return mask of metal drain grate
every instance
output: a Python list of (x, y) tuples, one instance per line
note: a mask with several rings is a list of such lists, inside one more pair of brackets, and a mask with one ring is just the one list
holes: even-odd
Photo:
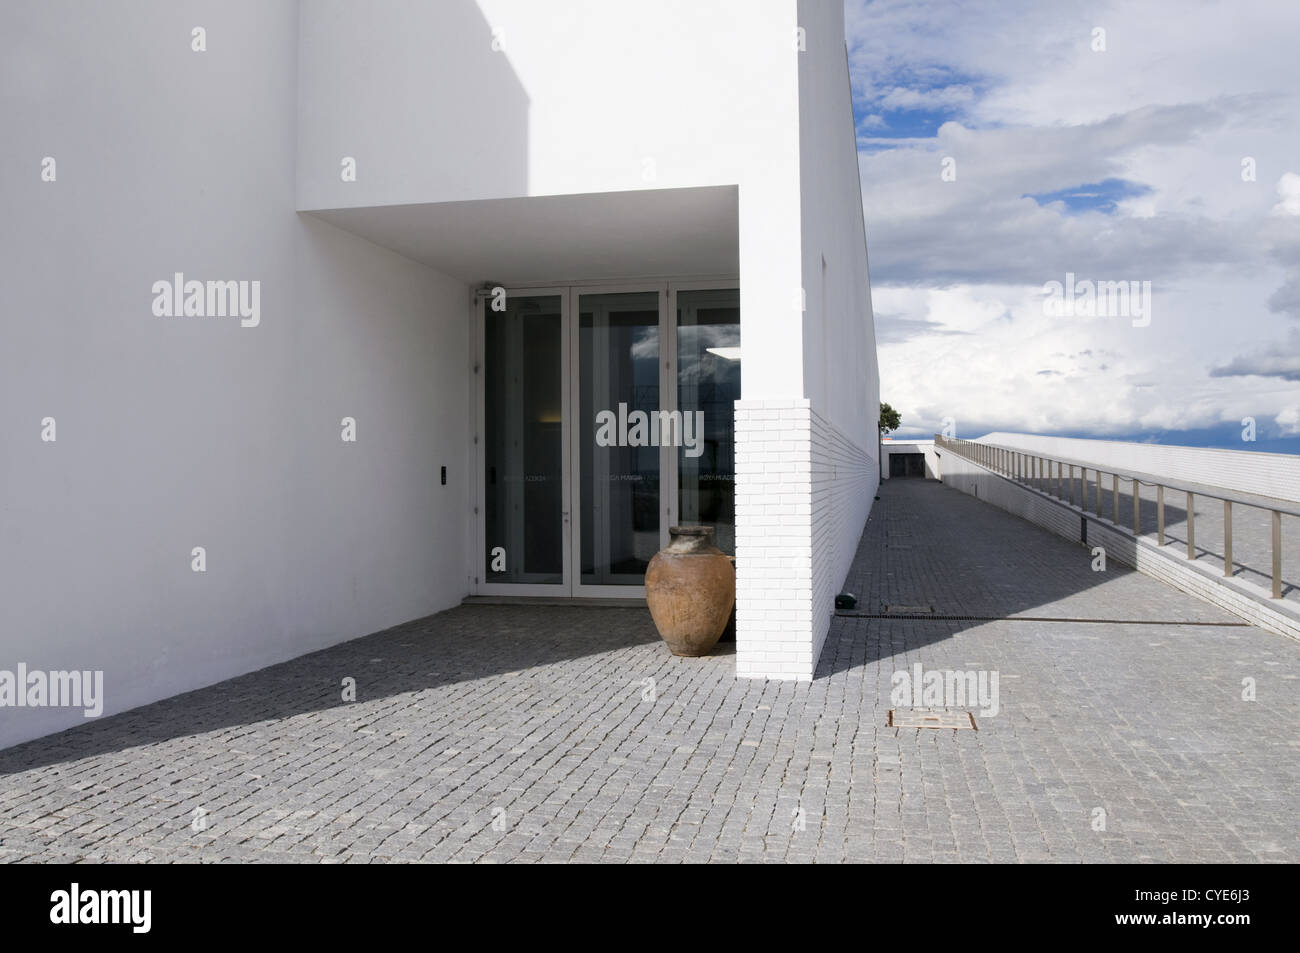
[(885, 615), (928, 615), (934, 612), (933, 606), (925, 605), (892, 604), (883, 606)]
[(978, 730), (972, 714), (966, 711), (931, 708), (915, 708), (911, 709), (890, 709), (889, 714), (889, 727), (900, 728), (964, 729)]

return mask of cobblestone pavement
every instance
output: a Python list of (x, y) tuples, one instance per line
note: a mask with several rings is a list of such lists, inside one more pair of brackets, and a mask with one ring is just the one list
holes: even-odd
[[(1235, 622), (1219, 610), (1120, 566), (1094, 574), (1087, 551), (934, 482), (894, 480), (883, 486), (847, 586), (861, 594), (860, 616), (835, 618), (816, 680), (808, 684), (735, 680), (730, 646), (700, 660), (675, 659), (661, 646), (644, 609), (511, 606), (466, 606), (0, 753), (0, 860), (228, 861), (1291, 861), (1299, 861), (1300, 756), (1300, 644)], [(887, 728), (891, 675), (918, 663), (928, 669), (997, 670), (1001, 710), (965, 731)], [(879, 618), (884, 606), (934, 607), (936, 614), (996, 619)], [(341, 680), (356, 678), (357, 702), (341, 702)], [(1242, 701), (1242, 679), (1255, 679), (1257, 701)]]

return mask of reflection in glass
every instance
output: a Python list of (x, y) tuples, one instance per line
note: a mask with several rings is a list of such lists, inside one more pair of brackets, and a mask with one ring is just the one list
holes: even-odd
[(484, 428), (485, 582), (492, 583), (563, 584), (563, 546), (562, 325), (560, 296), (509, 296), (504, 313), (485, 308), (485, 411)]
[(679, 449), (680, 521), (685, 524), (701, 523), (715, 527), (714, 544), (728, 554), (735, 555), (735, 502), (734, 403), (741, 395), (739, 290), (698, 290), (677, 293), (678, 404), (683, 414), (703, 410), (704, 434), (703, 453), (694, 457)]
[[(580, 446), (580, 583), (600, 585), (643, 585), (647, 563), (659, 548), (659, 447), (641, 444), (629, 417), (639, 410), (648, 416), (659, 408), (659, 309), (657, 292), (585, 294), (579, 296), (579, 413), (576, 431)], [(606, 412), (616, 422), (602, 431), (597, 427), (597, 415)]]

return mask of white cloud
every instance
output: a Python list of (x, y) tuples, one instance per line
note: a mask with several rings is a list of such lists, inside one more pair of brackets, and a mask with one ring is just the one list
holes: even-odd
[(1276, 190), (1280, 201), (1271, 210), (1276, 214), (1282, 214), (1294, 216), (1300, 215), (1300, 176), (1292, 172), (1287, 172), (1277, 181)]
[(929, 110), (966, 104), (974, 101), (974, 91), (967, 85), (951, 85), (937, 88), (916, 88), (894, 87), (881, 95), (877, 102), (878, 107), (887, 110), (914, 109), (924, 109)]
[[(1300, 176), (1288, 171), (1300, 149), (1293, 38), (1300, 33), (1300, 6), (1248, 2), (1050, 5), (1021, 1), (973, 8), (876, 0), (849, 4), (847, 14), (855, 87), (872, 108), (893, 90), (971, 90), (972, 98), (949, 101), (961, 120), (944, 124), (933, 137), (896, 141), (860, 156), (882, 370), (882, 397), (903, 411), (905, 424), (934, 428), (947, 415), (977, 427), (1105, 433), (1212, 426), (1248, 415), (1265, 418), (1296, 408), (1296, 385), (1288, 379), (1293, 321), (1300, 314)], [(1055, 325), (1041, 315), (1041, 285), (1068, 272), (1097, 280), (1150, 280), (1156, 301), (1151, 327), (1135, 328), (1121, 318)], [(1070, 213), (1060, 204), (1042, 206), (1026, 195), (1054, 192), (1108, 179), (1125, 179), (1150, 190), (1119, 202), (1116, 213)], [(1107, 29), (1107, 52), (1093, 54), (1088, 43), (1094, 25)], [(956, 181), (940, 178), (942, 158), (956, 159)], [(1258, 180), (1241, 175), (1247, 156)]]

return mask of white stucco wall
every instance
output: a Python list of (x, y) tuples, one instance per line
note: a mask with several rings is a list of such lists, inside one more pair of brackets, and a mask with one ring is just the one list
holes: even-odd
[[(874, 486), (874, 441), (861, 436), (874, 423), (877, 388), (871, 337), (851, 122), (837, 105), (820, 118), (820, 89), (846, 93), (836, 3), (814, 9), (789, 0), (673, 1), (649, 16), (641, 4), (580, 0), (563, 8), (519, 0), (216, 4), (23, 2), (11, 5), (0, 47), (8, 148), (0, 151), (0, 199), (7, 216), (0, 252), (7, 346), (0, 354), (0, 667), (104, 670), (110, 714), (442, 609), (467, 591), (462, 547), (445, 543), (468, 538), (467, 287), (295, 210), (708, 185), (737, 186), (745, 400), (793, 407), (791, 447), (751, 443), (747, 465), (780, 482), (786, 461), (807, 478), (763, 500), (774, 511), (744, 525), (752, 549), (737, 552), (743, 570), (796, 568), (801, 585), (776, 592), (782, 602), (765, 624), (788, 642), (749, 673), (808, 678), (829, 621), (825, 595), (837, 586)], [(155, 318), (152, 285), (180, 271), (192, 280), (261, 280), (261, 324), (243, 329), (235, 318)], [(80, 711), (30, 710), (0, 722), (0, 746), (81, 722)], [(801, 311), (812, 247), (828, 259), (827, 291)], [(813, 395), (805, 388), (805, 347), (815, 340), (824, 371)], [(771, 524), (793, 526), (788, 541), (753, 549)], [(801, 174), (801, 153), (824, 163), (829, 179)], [(342, 416), (358, 419), (356, 444), (338, 439)], [(41, 158), (57, 157), (58, 180), (41, 182)], [(57, 442), (40, 441), (42, 418), (57, 418)], [(796, 50), (796, 24), (807, 15), (808, 53)], [(191, 571), (192, 547), (206, 547), (207, 572)], [(339, 176), (344, 156), (357, 160), (357, 182)], [(190, 49), (195, 26), (206, 30), (206, 52)]]
[[(557, 5), (518, 0), (452, 1), (450, 13), (396, 0), (363, 7), (336, 0), (303, 6), (298, 202), (305, 209), (726, 185), (737, 186), (744, 404), (737, 407), (738, 672), (769, 677), (810, 677), (830, 620), (830, 601), (847, 570), (879, 477), (875, 433), (878, 387), (857, 165), (840, 4), (785, 0), (680, 0), (654, 5), (584, 0)], [(339, 180), (338, 159), (368, 139), (385, 143), (351, 184)], [(394, 84), (441, 90), (457, 75), (472, 79), (457, 84), (455, 106), (390, 95)], [(765, 435), (758, 423), (773, 408), (791, 432)], [(465, 181), (480, 156), (486, 170)], [(400, 26), (384, 21), (400, 10)]]
[(799, 60), (801, 223), (801, 259), (806, 302), (802, 325), (805, 393), (811, 406), (810, 451), (812, 462), (811, 517), (813, 544), (813, 658), (818, 658), (829, 628), (834, 599), (848, 573), (879, 482), (878, 416), (879, 382), (856, 139), (841, 3), (822, 0), (799, 0), (798, 15), (807, 45)]
[[(467, 588), (460, 548), (430, 541), (464, 538), (467, 467), (465, 286), (295, 211), (296, 3), (30, 2), (9, 3), (0, 37), (0, 109), (7, 123), (0, 155), (0, 283), (5, 289), (0, 388), (0, 668), (104, 670), (107, 714), (146, 703), (439, 610), (457, 601)], [(245, 329), (236, 318), (154, 317), (152, 284), (179, 271), (196, 280), (261, 280), (261, 324)], [(86, 721), (78, 709), (5, 709), (0, 715), (0, 747)], [(355, 445), (339, 439), (344, 415), (359, 422)], [(190, 569), (194, 546), (206, 547), (207, 572)], [(190, 50), (195, 25), (207, 30), (207, 52)], [(56, 158), (57, 181), (40, 180), (44, 156)], [(40, 440), (45, 417), (56, 418), (56, 442)]]
[[(385, 0), (361, 5), (345, 0), (318, 0), (302, 6), (298, 207), (313, 209), (722, 185), (738, 185), (744, 391), (747, 397), (803, 397), (798, 295), (800, 287), (799, 98), (795, 0), (672, 0), (654, 5), (606, 0), (567, 0), (562, 4), (517, 0)], [(358, 157), (357, 182), (341, 181), (341, 157)]]
[(877, 434), (879, 388), (864, 229), (841, 4), (805, 0), (797, 5), (805, 45), (798, 62), (800, 180), (799, 255), (803, 305), (800, 327), (803, 393), (800, 399), (752, 399), (750, 389), (736, 411), (737, 469), (738, 673), (744, 676), (806, 680), (812, 678), (830, 626), (834, 599), (850, 567), (880, 479)]
[(807, 49), (799, 57), (799, 93), (801, 213), (801, 266), (807, 305), (802, 321), (805, 392), (814, 410), (845, 437), (876, 459), (879, 381), (856, 142), (841, 3), (822, 0), (800, 0), (799, 21), (806, 34)]

